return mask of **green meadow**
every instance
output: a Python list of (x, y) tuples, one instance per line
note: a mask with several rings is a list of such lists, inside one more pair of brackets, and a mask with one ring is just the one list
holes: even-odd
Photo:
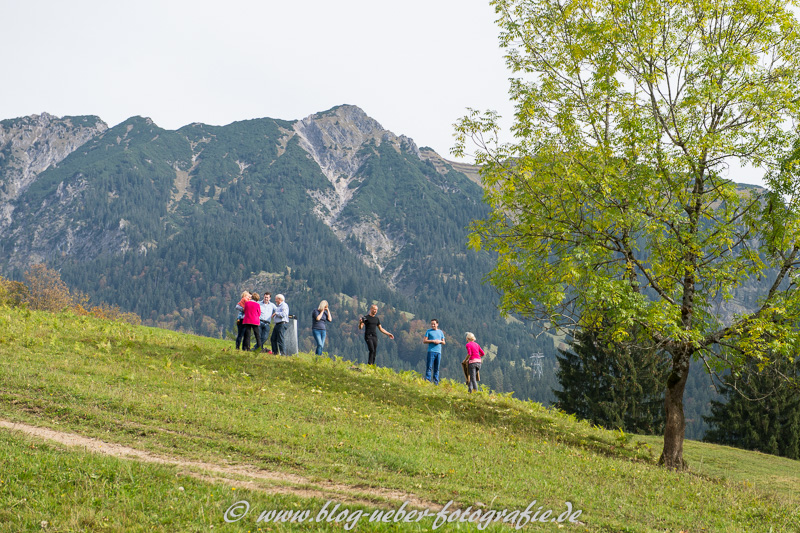
[[(467, 531), (508, 531), (519, 525), (523, 531), (638, 531), (800, 532), (800, 462), (687, 440), (684, 451), (691, 471), (674, 473), (657, 466), (661, 439), (599, 429), (550, 408), (485, 391), (469, 396), (463, 383), (428, 384), (415, 373), (356, 365), (338, 358), (306, 354), (284, 357), (235, 351), (231, 342), (64, 313), (56, 314), (0, 307), (0, 502), (0, 531), (92, 532), (97, 531)], [(33, 434), (32, 428), (51, 430), (64, 438)], [(447, 347), (444, 357), (460, 357), (456, 347)], [(102, 453), (115, 446), (123, 453)]]

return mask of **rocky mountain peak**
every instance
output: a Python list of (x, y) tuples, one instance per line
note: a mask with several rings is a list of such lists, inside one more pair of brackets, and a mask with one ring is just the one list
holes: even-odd
[(369, 154), (362, 150), (365, 145), (373, 144), (377, 147), (384, 143), (390, 143), (397, 151), (406, 150), (420, 156), (419, 150), (413, 140), (404, 136), (398, 136), (382, 127), (376, 120), (368, 116), (361, 108), (351, 105), (340, 105), (327, 111), (311, 115), (294, 124), (294, 130), (300, 138), (300, 146), (308, 152), (334, 187), (333, 193), (324, 194), (318, 191), (308, 191), (318, 203), (318, 215), (332, 228), (339, 214), (353, 196), (355, 189), (350, 185), (356, 178), (359, 169)]
[(14, 209), (12, 204), (31, 184), (41, 172), (60, 162), (76, 149), (92, 138), (108, 129), (107, 125), (96, 116), (64, 117), (60, 118), (46, 113), (0, 121), (0, 201), (0, 230), (11, 223)]
[(364, 158), (363, 154), (358, 154), (361, 148), (372, 141), (377, 146), (387, 142), (399, 150), (403, 148), (413, 152), (419, 156), (419, 150), (413, 140), (404, 136), (398, 136), (382, 127), (376, 120), (368, 116), (361, 108), (351, 105), (341, 105), (324, 112), (315, 114), (295, 123), (294, 129), (301, 138), (301, 146), (313, 156), (333, 184), (342, 177), (346, 179), (354, 177)]
[(300, 146), (309, 153), (333, 186), (333, 190), (310, 190), (306, 191), (316, 202), (315, 214), (327, 224), (343, 242), (348, 236), (354, 236), (363, 243), (369, 254), (361, 257), (368, 265), (376, 267), (382, 272), (388, 262), (397, 255), (402, 246), (389, 237), (381, 228), (376, 216), (375, 220), (342, 221), (338, 218), (358, 190), (359, 170), (367, 158), (374, 154), (374, 149), (387, 143), (399, 152), (410, 152), (421, 158), (420, 152), (413, 140), (405, 136), (398, 136), (382, 127), (376, 120), (368, 116), (361, 108), (351, 105), (341, 105), (326, 111), (312, 115), (294, 124), (295, 133), (300, 137)]

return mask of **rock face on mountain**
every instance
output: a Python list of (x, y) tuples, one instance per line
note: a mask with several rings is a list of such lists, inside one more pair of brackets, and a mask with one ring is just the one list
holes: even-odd
[[(294, 129), (302, 139), (301, 147), (313, 157), (332, 184), (343, 183), (349, 187), (369, 154), (361, 149), (368, 145), (379, 146), (383, 143), (389, 143), (399, 152), (403, 150), (410, 151), (420, 157), (420, 153), (413, 140), (405, 136), (397, 136), (384, 128), (357, 106), (343, 105), (324, 113), (315, 114), (295, 123)], [(337, 196), (344, 196), (338, 189)]]
[(59, 163), (79, 147), (109, 127), (97, 117), (66, 117), (60, 118), (44, 113), (14, 120), (0, 121), (0, 233), (9, 226), (13, 218), (14, 203), (44, 170)]
[(350, 236), (363, 244), (368, 253), (360, 255), (366, 263), (383, 271), (402, 249), (403, 241), (390, 235), (381, 227), (380, 216), (371, 216), (355, 219), (341, 216), (345, 208), (358, 192), (360, 183), (366, 178), (361, 172), (364, 163), (382, 146), (389, 146), (398, 153), (410, 153), (421, 159), (420, 152), (413, 140), (404, 136), (397, 136), (383, 127), (356, 106), (343, 105), (324, 113), (313, 115), (295, 123), (294, 129), (301, 138), (300, 146), (312, 156), (332, 185), (332, 189), (306, 191), (316, 202), (315, 213), (326, 223), (343, 242)]
[(358, 173), (363, 163), (371, 153), (361, 149), (368, 143), (378, 147), (383, 142), (388, 142), (399, 148), (402, 141), (417, 150), (412, 140), (403, 137), (399, 138), (387, 131), (376, 121), (368, 116), (359, 108), (352, 106), (340, 106), (326, 113), (312, 115), (295, 123), (294, 129), (301, 138), (300, 146), (311, 155), (333, 187), (333, 191), (328, 191), (324, 194), (317, 191), (308, 191), (318, 202), (317, 214), (330, 226), (335, 229), (337, 219), (343, 209), (352, 198), (358, 181)]

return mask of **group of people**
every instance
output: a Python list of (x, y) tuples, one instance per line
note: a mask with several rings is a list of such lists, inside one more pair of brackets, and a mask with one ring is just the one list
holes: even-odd
[[(289, 309), (282, 294), (276, 295), (274, 304), (270, 302), (271, 293), (265, 292), (262, 298), (256, 293), (245, 291), (236, 307), (238, 311), (236, 349), (250, 350), (251, 330), (257, 342), (254, 349), (273, 354), (286, 354), (285, 343), (285, 334), (289, 318)], [(427, 354), (425, 380), (438, 385), (442, 348), (447, 343), (437, 319), (431, 319), (430, 326), (423, 338), (423, 343), (427, 345)], [(377, 315), (378, 306), (374, 304), (369, 307), (369, 313), (359, 319), (359, 330), (364, 329), (364, 337), (368, 350), (368, 365), (375, 365), (379, 331), (392, 340), (395, 336), (383, 328)], [(466, 332), (466, 358), (462, 361), (469, 393), (478, 390), (479, 372), (484, 351), (477, 343), (474, 333)], [(316, 355), (322, 355), (327, 333), (326, 324), (332, 322), (333, 318), (327, 300), (322, 300), (318, 306), (311, 311), (312, 331), (316, 346), (315, 351)], [(271, 338), (271, 350), (267, 350), (264, 346), (271, 322), (273, 324)]]
[[(288, 305), (283, 294), (276, 295), (274, 304), (270, 301), (271, 293), (267, 291), (262, 296), (254, 292), (244, 291), (241, 295), (241, 300), (236, 304), (237, 317), (236, 322), (237, 328), (236, 349), (251, 351), (250, 335), (255, 336), (255, 346), (252, 350), (279, 355), (288, 355), (285, 340), (290, 317)], [(312, 313), (312, 330), (316, 343), (315, 354), (322, 355), (326, 336), (326, 322), (331, 322), (333, 318), (326, 300), (324, 299)], [(271, 349), (267, 350), (266, 343), (271, 325), (272, 327), (270, 338)]]
[[(278, 354), (286, 354), (285, 341), (285, 334), (289, 319), (289, 308), (282, 293), (275, 296), (275, 303), (270, 302), (271, 292), (265, 292), (262, 297), (257, 293), (251, 293), (245, 290), (241, 295), (241, 299), (235, 307), (238, 313), (236, 322), (237, 326), (236, 349), (250, 350), (250, 340), (251, 334), (255, 336), (256, 345), (252, 350)], [(266, 350), (266, 338), (269, 332), (270, 324), (272, 324), (272, 331), (270, 339), (271, 350)]]

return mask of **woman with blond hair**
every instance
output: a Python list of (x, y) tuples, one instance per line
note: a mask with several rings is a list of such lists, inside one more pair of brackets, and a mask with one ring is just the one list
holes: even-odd
[(313, 310), (311, 315), (312, 319), (312, 331), (316, 344), (315, 355), (322, 355), (326, 337), (326, 322), (332, 322), (332, 316), (330, 312), (327, 300), (322, 300), (317, 308)]
[(258, 351), (262, 346), (262, 340), (260, 336), (260, 323), (261, 307), (258, 301), (260, 297), (258, 293), (252, 293), (249, 301), (245, 302), (244, 307), (243, 329), (245, 333), (244, 336), (243, 347), (249, 351), (250, 343), (251, 330), (255, 338), (256, 343), (253, 350)]
[(244, 290), (241, 294), (241, 298), (239, 302), (236, 306), (237, 314), (236, 324), (237, 326), (236, 349), (239, 350), (241, 345), (243, 349), (249, 349), (249, 342), (247, 347), (242, 346), (245, 328), (243, 324), (245, 303), (250, 300), (251, 296), (250, 292)]
[(478, 390), (477, 382), (481, 365), (482, 358), (485, 354), (481, 347), (477, 344), (475, 335), (470, 332), (466, 332), (466, 345), (467, 355), (464, 362), (468, 364), (468, 373), (469, 377), (468, 386), (468, 392), (471, 393)]

